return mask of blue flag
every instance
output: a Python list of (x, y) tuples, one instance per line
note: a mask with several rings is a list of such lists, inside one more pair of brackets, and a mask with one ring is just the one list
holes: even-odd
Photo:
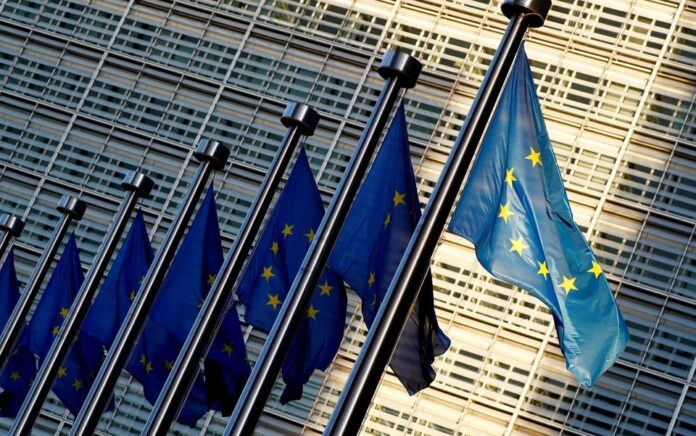
[[(240, 283), (238, 296), (246, 307), (246, 321), (265, 332), (269, 332), (303, 260), (324, 214), (322, 201), (304, 151), (301, 149), (294, 167), (258, 242)], [(346, 297), (341, 278), (328, 267), (323, 273), (314, 292), (304, 321), (291, 346), (291, 350), (284, 364), (282, 374), (287, 387), (281, 396), (282, 403), (301, 398), (302, 387), (309, 379), (314, 369), (324, 370), (333, 359), (342, 340), (346, 313)]]
[[(362, 301), (362, 310), (367, 326), (371, 325), (388, 288), (421, 214), (414, 174), (410, 159), (409, 146), (403, 103), (398, 110), (372, 166), (353, 204), (331, 256), (331, 264), (358, 293)], [(431, 366), (435, 356), (444, 353), (451, 343), (438, 326), (433, 304), (432, 281), (429, 274), (408, 319), (391, 360), (390, 366), (409, 393), (413, 394), (429, 386), (436, 376)]]
[[(18, 413), (31, 385), (31, 381), (36, 375), (35, 357), (22, 341), (10, 358), (3, 372), (0, 376), (0, 387), (4, 390), (0, 395), (0, 416), (13, 417)], [(16, 277), (13, 249), (10, 249), (0, 272), (0, 325), (5, 326), (19, 298), (19, 287)]]
[(627, 344), (628, 332), (601, 267), (574, 221), (544, 122), (524, 48), (519, 51), (508, 81), (450, 224), (450, 230), (470, 240), (475, 246), (478, 260), (493, 276), (527, 290), (548, 306), (552, 313), (567, 368), (584, 386), (589, 387), (613, 364)]
[[(131, 357), (127, 370), (143, 384), (146, 399), (154, 404), (168, 376), (200, 308), (201, 303), (207, 294), (222, 263), (222, 249), (214, 198), (214, 192), (211, 185), (173, 261), (150, 314), (150, 318)], [(186, 425), (195, 426), (197, 420), (209, 410), (202, 375), (199, 375), (178, 420)]]
[(153, 259), (153, 251), (148, 238), (147, 231), (142, 211), (138, 210), (128, 233), (117, 256), (113, 262), (101, 288), (90, 309), (82, 328), (83, 335), (96, 342), (106, 349), (110, 348), (121, 325), (136, 295)]

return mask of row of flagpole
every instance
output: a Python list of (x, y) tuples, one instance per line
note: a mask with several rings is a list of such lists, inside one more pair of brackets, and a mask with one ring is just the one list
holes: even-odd
[[(435, 247), (478, 144), (494, 111), (496, 102), (526, 29), (542, 25), (550, 7), (550, 0), (504, 0), (503, 12), (511, 19), (508, 28), (442, 173), (404, 255), (327, 429), (327, 434), (356, 434), (394, 349), (409, 310), (426, 276)], [(414, 87), (421, 70), (421, 63), (411, 56), (398, 52), (388, 52), (378, 70), (385, 83), (368, 122), (280, 311), (226, 428), (225, 434), (246, 435), (253, 431), (308, 307), (312, 291), (316, 287), (394, 106), (402, 90)], [(319, 121), (319, 115), (305, 104), (289, 104), (281, 120), (288, 129), (269, 170), (178, 357), (142, 434), (166, 434), (186, 398), (199, 370), (199, 362), (205, 355), (231, 301), (236, 280), (298, 141), (303, 136), (312, 135)], [(159, 289), (200, 196), (213, 171), (225, 167), (230, 150), (215, 141), (201, 141), (195, 153), (200, 165), (188, 192), (175, 217), (100, 369), (72, 428), (72, 435), (93, 434), (121, 373), (144, 326)], [(125, 197), (90, 269), (12, 427), (12, 434), (29, 434), (60, 367), (77, 335), (108, 264), (138, 198), (147, 196), (155, 183), (143, 175), (130, 174), (124, 182)], [(86, 206), (80, 199), (65, 197), (58, 208), (64, 214), (0, 337), (0, 364), (4, 366), (25, 324), (27, 315), (60, 244), (71, 222), (82, 217)], [(22, 227), (9, 218), (0, 222), (0, 229), (5, 230), (0, 247), (4, 251), (11, 243), (9, 236), (17, 237)]]

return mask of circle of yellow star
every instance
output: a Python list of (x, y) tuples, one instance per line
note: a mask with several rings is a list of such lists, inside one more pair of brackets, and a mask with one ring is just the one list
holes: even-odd
[(129, 300), (132, 302), (135, 298), (135, 291), (131, 291), (129, 295)]
[(499, 218), (503, 218), (504, 222), (508, 224), (508, 218), (513, 215), (516, 215), (510, 210), (509, 201), (508, 203), (504, 205), (500, 204), (500, 212), (498, 216)]
[(563, 276), (563, 281), (559, 286), (565, 290), (567, 296), (571, 291), (575, 290), (579, 290), (578, 289), (575, 285), (576, 278), (569, 278), (564, 275)]
[(386, 228), (391, 222), (391, 213), (388, 213), (384, 221), (384, 227)]
[(290, 225), (286, 223), (285, 223), (284, 227), (281, 233), (283, 234), (284, 238), (286, 238), (294, 233), (292, 232), (295, 225)]
[(319, 310), (315, 309), (312, 304), (310, 306), (307, 311), (307, 318), (310, 318), (316, 320), (316, 316), (319, 312)]
[(59, 312), (61, 317), (64, 318), (68, 315), (69, 311), (67, 308), (63, 307), (62, 306), (60, 312)]
[(544, 279), (546, 280), (548, 275), (550, 272), (548, 269), (546, 261), (542, 262), (537, 261), (539, 268), (537, 272), (537, 274), (543, 275)]
[(524, 249), (528, 248), (528, 247), (524, 242), (523, 238), (521, 236), (516, 240), (510, 239), (511, 244), (510, 252), (516, 252), (521, 256)]
[(517, 181), (517, 180), (514, 175), (514, 168), (511, 168), (506, 170), (505, 182), (512, 188), (513, 182)]
[(279, 298), (279, 294), (274, 294), (276, 295), (269, 294), (268, 297), (268, 301), (265, 305), (270, 305), (273, 307), (274, 311), (282, 302)]
[(263, 267), (263, 272), (261, 275), (261, 277), (265, 278), (267, 282), (271, 279), (270, 278), (275, 276), (272, 271), (272, 266), (268, 266), (270, 267)]
[(58, 326), (54, 326), (52, 330), (52, 335), (55, 336), (59, 333), (60, 329), (60, 327)]
[(147, 361), (146, 356), (143, 354), (142, 353), (139, 361), (140, 364), (145, 365)]
[(165, 360), (164, 362), (164, 366), (167, 371), (169, 371), (173, 368), (173, 364), (174, 362), (169, 360)]
[(537, 151), (535, 151), (533, 147), (530, 147), (530, 154), (524, 158), (527, 160), (530, 160), (534, 168), (537, 164), (542, 165), (541, 157), (541, 153)]
[(208, 274), (207, 283), (208, 285), (212, 285), (214, 283), (216, 279), (216, 275), (210, 274)]
[(394, 194), (392, 201), (393, 201), (394, 207), (398, 206), (400, 204), (404, 204), (405, 206), (405, 193), (400, 193), (397, 191), (395, 191)]
[(592, 267), (586, 271), (594, 274), (595, 278), (598, 278), (603, 272), (600, 265), (595, 261), (592, 261)]
[(315, 233), (313, 229), (310, 229), (310, 231), (304, 235), (308, 238), (308, 242), (311, 243), (313, 240), (315, 236)]
[(375, 272), (370, 272), (369, 277), (367, 282), (369, 287), (371, 287), (375, 282), (376, 281)]
[(274, 255), (277, 255), (279, 250), (279, 246), (277, 242), (278, 241), (273, 241), (271, 248), (271, 252), (272, 251)]
[(65, 367), (60, 367), (57, 372), (57, 376), (60, 378), (61, 378), (67, 375), (67, 368)]
[(76, 378), (74, 382), (72, 385), (76, 391), (79, 391), (82, 387), (83, 389), (83, 383), (81, 380), (77, 379)]
[(319, 287), (321, 291), (320, 296), (322, 295), (326, 295), (330, 297), (331, 297), (331, 293), (330, 292), (333, 288), (333, 287), (329, 285), (328, 280), (325, 280), (325, 283)]
[(233, 353), (234, 349), (232, 345), (233, 344), (225, 343), (224, 343), (222, 351), (228, 355), (229, 357)]
[(145, 367), (146, 374), (149, 374), (153, 369), (151, 362), (146, 362)]
[(19, 371), (13, 371), (10, 376), (10, 377), (12, 380), (12, 381), (16, 382), (21, 379), (21, 376)]

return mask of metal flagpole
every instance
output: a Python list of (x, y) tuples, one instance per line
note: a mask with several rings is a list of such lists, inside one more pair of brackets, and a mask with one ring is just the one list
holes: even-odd
[(125, 198), (121, 204), (101, 246), (63, 324), (48, 353), (13, 424), (10, 433), (18, 435), (31, 433), (32, 426), (39, 414), (44, 401), (49, 393), (58, 371), (66, 357), (72, 344), (76, 339), (105, 271), (122, 233), (139, 198), (148, 197), (155, 183), (146, 175), (130, 172), (125, 176), (122, 186), (126, 192)]
[(320, 118), (318, 113), (305, 104), (289, 103), (280, 121), (288, 128), (269, 170), (252, 204), (214, 283), (205, 300), (190, 332), (175, 363), (141, 434), (146, 435), (166, 435), (171, 424), (176, 418), (188, 395), (198, 373), (200, 360), (205, 356), (223, 319), (225, 309), (232, 300), (234, 284), (241, 272), (245, 260), (291, 157), (300, 137), (313, 135)]
[(52, 262), (64, 236), (73, 220), (81, 220), (87, 205), (80, 199), (67, 195), (63, 195), (56, 208), (64, 214), (55, 229), (47, 247), (43, 253), (28, 282), (5, 326), (0, 337), (0, 371), (4, 368), (25, 326), (29, 310), (41, 287), (42, 282), (50, 268)]
[(440, 177), (393, 278), (387, 293), (324, 434), (329, 435), (353, 435), (358, 434), (382, 375), (391, 358), (406, 321), (411, 306), (415, 301), (430, 266), (430, 260), (477, 148), (484, 134), (527, 28), (542, 26), (551, 5), (551, 0), (505, 0), (502, 6), (503, 13), (510, 19), (509, 24), (453, 148)]
[(208, 179), (215, 169), (223, 169), (229, 156), (229, 149), (218, 142), (203, 139), (199, 144), (194, 155), (201, 163), (185, 198), (178, 210), (174, 221), (171, 225), (124, 320), (77, 417), (76, 417), (70, 435), (90, 435), (94, 433), (100, 418), (109, 400), (122, 369), (126, 364), (136, 342), (143, 329), (149, 313), (181, 239), (200, 196), (204, 190)]
[(12, 246), (13, 240), (19, 237), (24, 227), (24, 221), (13, 215), (4, 214), (0, 216), (0, 230), (3, 230), (3, 235), (0, 239), (0, 260), (5, 252), (7, 250)]
[(389, 51), (385, 56), (378, 71), (386, 82), (340, 183), (335, 193), (283, 304), (226, 428), (225, 434), (244, 435), (251, 434), (261, 414), (266, 400), (272, 389), (296, 333), (304, 318), (314, 289), (327, 262), (370, 161), (401, 88), (413, 88), (423, 66), (415, 58), (401, 52)]

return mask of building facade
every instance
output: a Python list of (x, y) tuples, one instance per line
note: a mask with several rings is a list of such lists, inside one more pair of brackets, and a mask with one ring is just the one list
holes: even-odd
[[(196, 169), (192, 147), (202, 136), (216, 139), (232, 147), (231, 163), (214, 177), (225, 250), (236, 233), (285, 130), (278, 120), (287, 101), (307, 102), (322, 114), (320, 126), (304, 145), (326, 203), (331, 198), (384, 81), (375, 73), (385, 50), (398, 48), (414, 54), (425, 65), (418, 86), (405, 94), (413, 162), (422, 203), (426, 203), (506, 25), (498, 0), (129, 0), (0, 0), (0, 212), (22, 215), (28, 224), (16, 247), (19, 278), (25, 283), (60, 215), (53, 207), (63, 192), (82, 196), (90, 206), (76, 230), (85, 268), (90, 262), (122, 196), (120, 182), (126, 170), (142, 170), (158, 182), (152, 198), (141, 202), (155, 249), (160, 243)], [(632, 336), (619, 362), (590, 390), (582, 389), (566, 370), (548, 310), (529, 294), (491, 278), (477, 263), (470, 243), (445, 231), (433, 260), (436, 307), (441, 325), (452, 340), (452, 348), (436, 361), (437, 379), (431, 387), (410, 398), (391, 373), (385, 374), (362, 431), (372, 434), (473, 435), (496, 434), (696, 434), (696, 172), (696, 2), (684, 0), (555, 0), (545, 26), (529, 32), (526, 45), (548, 128), (578, 224), (587, 235), (609, 279)], [(345, 339), (335, 360), (326, 372), (315, 372), (301, 400), (282, 407), (278, 401), (282, 385), (276, 387), (257, 428), (259, 434), (318, 434), (325, 427), (366, 334), (355, 294), (350, 293)], [(137, 434), (150, 413), (139, 384), (124, 372), (116, 391), (117, 409), (104, 415), (99, 429), (105, 434)], [(65, 434), (72, 418), (53, 396), (35, 427), (36, 434)], [(176, 424), (172, 434), (220, 434), (226, 422), (217, 412), (201, 419), (196, 430)], [(256, 359), (266, 336), (243, 324), (250, 360)]]

